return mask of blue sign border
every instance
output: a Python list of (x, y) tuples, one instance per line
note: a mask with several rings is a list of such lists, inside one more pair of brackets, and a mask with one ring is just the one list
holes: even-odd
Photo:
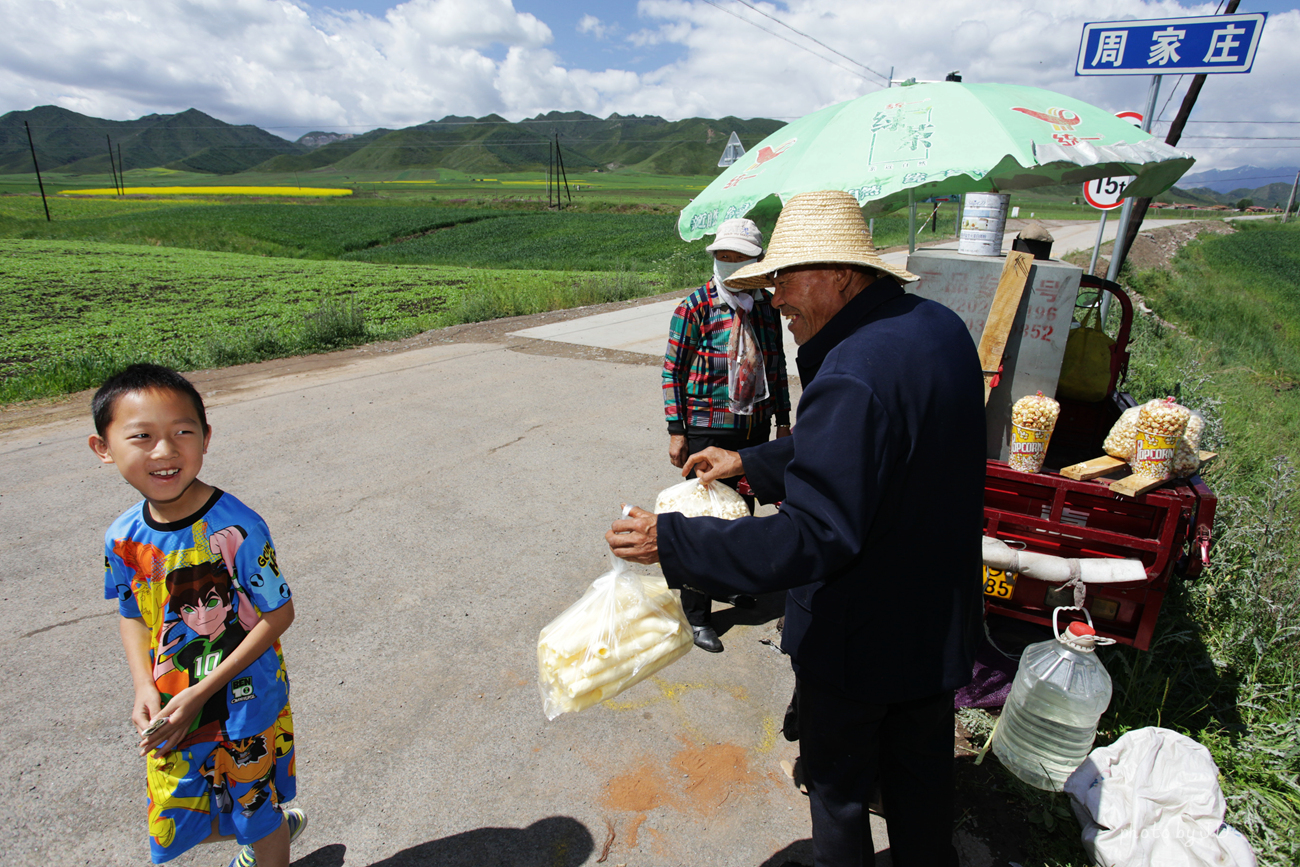
[[(1124, 21), (1091, 22), (1084, 25), (1075, 70), (1075, 76), (1190, 74), (1203, 73), (1210, 74), (1247, 73), (1251, 71), (1267, 16), (1267, 12), (1210, 16)], [(1091, 67), (1088, 63), (1089, 56), (1096, 57), (1100, 35), (1102, 30), (1144, 34), (1145, 41), (1117, 66), (1106, 68)], [(1230, 24), (1246, 25), (1251, 32), (1241, 60), (1232, 64), (1206, 64), (1204, 60), (1213, 50), (1212, 32)], [(1184, 53), (1180, 60), (1160, 64), (1148, 63), (1151, 35), (1155, 30), (1176, 27), (1187, 31), (1180, 47)]]

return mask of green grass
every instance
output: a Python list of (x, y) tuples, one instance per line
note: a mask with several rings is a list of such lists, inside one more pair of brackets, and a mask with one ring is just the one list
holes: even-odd
[[(1139, 401), (1171, 394), (1208, 417), (1203, 446), (1220, 454), (1204, 475), (1219, 497), (1210, 567), (1195, 581), (1175, 580), (1163, 605), (1152, 646), (1144, 652), (1118, 646), (1098, 651), (1115, 686), (1111, 704), (1099, 723), (1098, 745), (1106, 745), (1133, 728), (1160, 726), (1182, 732), (1208, 747), (1219, 767), (1229, 823), (1249, 837), (1262, 866), (1300, 864), (1300, 536), (1297, 516), (1300, 505), (1300, 389), (1295, 388), (1296, 328), (1300, 323), (1295, 269), (1300, 242), (1298, 227), (1254, 224), (1228, 236), (1209, 236), (1184, 248), (1171, 271), (1137, 273), (1128, 277), (1160, 318), (1139, 314), (1135, 322), (1128, 388)], [(1004, 774), (1011, 807), (1042, 826), (1029, 847), (1035, 856), (1024, 864), (1087, 865), (1074, 820), (1060, 821), (1067, 798), (1031, 790)]]
[(375, 200), (345, 203), (208, 203), (153, 201), (145, 202), (72, 200), (55, 202), (58, 220), (46, 222), (38, 198), (0, 197), (0, 236), (27, 239), (90, 241), (138, 244), (297, 258), (336, 258), (343, 254), (400, 238), (499, 215), (501, 211)]
[(0, 336), (0, 404), (95, 386), (110, 371), (130, 362), (150, 360), (184, 369), (197, 369), (332, 349), (369, 341), (397, 338), (455, 323), (665, 292), (662, 276), (628, 271), (605, 273), (396, 266), (280, 259), (152, 247), (79, 242), (0, 240), (0, 320), (7, 324)]

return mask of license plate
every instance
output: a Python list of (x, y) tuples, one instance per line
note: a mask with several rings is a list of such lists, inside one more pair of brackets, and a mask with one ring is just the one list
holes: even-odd
[(985, 566), (983, 570), (984, 577), (983, 586), (984, 595), (1001, 599), (1010, 599), (1013, 595), (1018, 574), (990, 568)]

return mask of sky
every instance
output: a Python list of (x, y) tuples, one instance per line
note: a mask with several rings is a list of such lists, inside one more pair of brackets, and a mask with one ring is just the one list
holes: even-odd
[[(627, 115), (794, 118), (884, 87), (888, 78), (938, 80), (958, 69), (966, 81), (1023, 84), (1055, 90), (1116, 112), (1144, 108), (1149, 76), (1077, 77), (1073, 72), (1084, 22), (1213, 15), (1221, 4), (1130, 0), (915, 0), (908, 4), (875, 0), (406, 0), (4, 0), (0, 12), (7, 47), (0, 57), (0, 113), (51, 104), (92, 116), (122, 120), (195, 108), (230, 123), (251, 123), (291, 140), (313, 130), (360, 133), (378, 127), (399, 128), (455, 114), (479, 117), (494, 113), (514, 121), (554, 110)], [(1300, 100), (1295, 98), (1300, 62), (1300, 0), (1242, 0), (1237, 11), (1270, 13), (1252, 73), (1209, 76), (1180, 145), (1198, 158), (1195, 169), (1300, 165)], [(1165, 76), (1154, 133), (1164, 135), (1192, 76)]]

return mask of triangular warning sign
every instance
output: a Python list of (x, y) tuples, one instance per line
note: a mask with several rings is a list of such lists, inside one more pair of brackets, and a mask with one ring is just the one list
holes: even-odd
[(733, 131), (718, 163), (718, 167), (727, 167), (731, 165), (745, 154), (745, 150), (736, 133)]

